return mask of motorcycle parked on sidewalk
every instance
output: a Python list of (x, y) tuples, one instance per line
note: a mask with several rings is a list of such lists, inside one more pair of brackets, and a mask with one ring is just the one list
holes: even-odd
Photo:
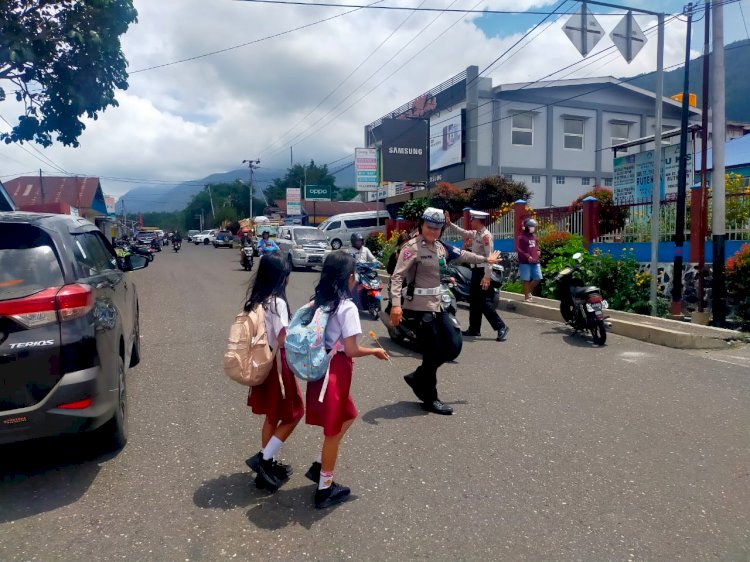
[(581, 271), (582, 253), (576, 253), (571, 257), (579, 263), (571, 267), (567, 267), (561, 270), (554, 279), (556, 284), (555, 295), (560, 302), (560, 312), (566, 323), (574, 329), (574, 333), (587, 331), (591, 333), (594, 344), (601, 346), (606, 343), (606, 331), (604, 311), (608, 308), (608, 302), (603, 299), (600, 288), (593, 286), (586, 286), (577, 274)]
[(354, 290), (356, 296), (359, 309), (368, 312), (375, 321), (379, 318), (381, 309), (381, 297), (382, 285), (374, 263), (356, 263), (356, 274), (357, 284)]
[[(471, 303), (471, 287), (472, 269), (463, 265), (451, 264), (446, 267), (446, 273), (450, 278), (449, 283), (449, 287), (452, 291), (457, 301)], [(495, 292), (499, 294), (499, 290), (503, 282), (504, 266), (497, 264), (492, 266), (490, 277), (490, 286)]]
[(251, 271), (253, 266), (254, 254), (254, 248), (250, 245), (244, 245), (241, 249), (240, 265), (242, 266), (245, 271)]

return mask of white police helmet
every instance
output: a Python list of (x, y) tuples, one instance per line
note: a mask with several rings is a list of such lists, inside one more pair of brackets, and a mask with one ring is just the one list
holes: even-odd
[(445, 218), (444, 211), (440, 209), (433, 207), (427, 207), (422, 215), (422, 220), (429, 226), (436, 228), (441, 228), (445, 226)]

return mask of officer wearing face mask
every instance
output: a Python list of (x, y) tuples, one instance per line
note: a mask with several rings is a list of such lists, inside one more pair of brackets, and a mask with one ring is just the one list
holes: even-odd
[[(439, 240), (445, 227), (445, 216), (442, 210), (428, 207), (422, 215), (419, 226), (419, 235), (405, 243), (400, 253), (391, 281), (391, 323), (396, 327), (405, 315), (419, 321), (419, 338), (423, 356), (422, 363), (414, 373), (406, 375), (404, 379), (423, 403), (423, 408), (436, 414), (451, 415), (454, 410), (439, 399), (437, 389), (437, 369), (444, 363), (454, 359), (460, 352), (460, 346), (456, 349), (451, 332), (454, 328), (447, 312), (442, 310), (440, 298), (441, 270), (451, 257), (448, 250)], [(466, 251), (457, 251), (454, 258), (463, 263), (497, 263), (500, 252), (494, 252), (488, 256), (482, 256)], [(402, 300), (403, 288), (411, 284), (402, 307), (397, 305)]]

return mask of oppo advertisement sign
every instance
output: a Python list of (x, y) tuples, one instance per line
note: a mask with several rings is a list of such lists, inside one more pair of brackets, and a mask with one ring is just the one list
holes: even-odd
[(455, 110), (434, 115), (430, 119), (430, 172), (462, 162), (462, 112), (460, 108)]
[(381, 151), (382, 167), (382, 181), (422, 183), (428, 181), (429, 153), (428, 124), (426, 120), (418, 119), (388, 119), (382, 121), (381, 129), (382, 133), (382, 147)]

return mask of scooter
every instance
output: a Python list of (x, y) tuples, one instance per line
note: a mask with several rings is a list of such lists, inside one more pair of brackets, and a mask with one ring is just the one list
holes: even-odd
[(581, 270), (582, 254), (577, 252), (572, 257), (578, 264), (562, 269), (554, 279), (556, 284), (555, 295), (560, 301), (560, 312), (566, 323), (574, 329), (574, 333), (580, 331), (589, 331), (592, 335), (594, 344), (601, 346), (606, 343), (606, 331), (604, 310), (608, 309), (608, 302), (602, 298), (600, 289), (595, 286), (584, 286), (583, 282), (575, 275)]
[(252, 245), (246, 245), (241, 248), (241, 255), (240, 264), (244, 269), (246, 271), (251, 271), (253, 266), (254, 255), (254, 251)]
[(356, 263), (356, 272), (357, 284), (353, 292), (357, 295), (358, 304), (360, 310), (367, 311), (376, 320), (379, 318), (381, 309), (381, 295), (382, 287), (379, 275), (375, 268), (375, 264), (365, 263)]
[[(469, 303), (470, 301), (472, 270), (466, 266), (455, 264), (449, 264), (446, 270), (447, 274), (450, 276), (449, 287), (452, 291), (457, 301)], [(491, 267), (490, 282), (490, 288), (498, 293), (503, 281), (504, 269), (502, 265), (496, 264)]]
[(173, 249), (175, 253), (179, 252), (179, 251), (181, 248), (181, 242), (176, 240), (174, 241), (173, 242)]
[(162, 245), (161, 241), (157, 238), (153, 238), (150, 243), (150, 247), (156, 251), (159, 252), (163, 251), (162, 250)]
[[(405, 315), (398, 326), (393, 326), (390, 320), (390, 315), (392, 304), (390, 299), (384, 311), (380, 313), (381, 320), (388, 330), (389, 336), (393, 342), (403, 346), (409, 343), (418, 350), (419, 346), (418, 336), (422, 322), (420, 318), (409, 317)], [(441, 277), (440, 294), (441, 307), (444, 312), (448, 312), (451, 323), (455, 331), (455, 337), (458, 345), (460, 348), (461, 336), (461, 326), (456, 316), (456, 312), (457, 308), (456, 299), (450, 288), (451, 278), (445, 275)], [(408, 288), (404, 288), (403, 291), (402, 301), (407, 298)], [(390, 294), (390, 284), (387, 292)]]

